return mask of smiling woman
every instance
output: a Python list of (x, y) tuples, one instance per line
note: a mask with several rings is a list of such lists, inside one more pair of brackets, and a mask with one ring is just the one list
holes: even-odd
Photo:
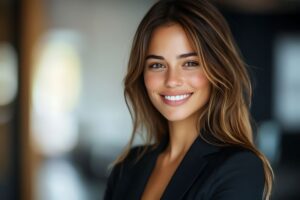
[[(161, 0), (152, 7), (141, 22), (135, 36), (129, 61), (127, 74), (125, 78), (125, 98), (133, 118), (134, 124), (132, 137), (125, 152), (116, 161), (108, 181), (104, 200), (114, 199), (131, 200), (139, 199), (146, 200), (160, 199), (171, 200), (183, 199), (194, 200), (208, 200), (212, 199), (225, 200), (250, 200), (269, 199), (271, 193), (273, 173), (268, 161), (262, 153), (258, 151), (253, 142), (253, 135), (251, 126), (249, 109), (251, 97), (251, 86), (246, 68), (235, 46), (228, 26), (222, 15), (207, 0)], [(145, 144), (137, 147), (131, 147), (136, 134), (142, 127), (146, 129), (147, 140)]]
[[(169, 24), (169, 25), (158, 28), (154, 31), (148, 48), (146, 62), (144, 72), (144, 80), (148, 95), (152, 103), (159, 112), (171, 123), (173, 121), (179, 121), (184, 120), (193, 124), (196, 124), (197, 118), (197, 111), (207, 103), (210, 93), (210, 84), (201, 65), (198, 57), (191, 45), (185, 32), (181, 26), (177, 24)], [(193, 132), (197, 134), (199, 132), (195, 130)], [(185, 131), (192, 132), (187, 130)]]

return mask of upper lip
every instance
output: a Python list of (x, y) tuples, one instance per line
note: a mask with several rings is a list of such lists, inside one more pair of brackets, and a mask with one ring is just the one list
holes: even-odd
[(185, 92), (181, 91), (182, 92), (168, 92), (162, 93), (159, 95), (166, 96), (175, 96), (188, 94), (192, 94), (194, 92), (187, 92), (189, 91)]

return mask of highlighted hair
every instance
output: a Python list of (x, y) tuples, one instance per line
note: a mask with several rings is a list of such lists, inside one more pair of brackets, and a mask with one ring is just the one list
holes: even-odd
[[(152, 32), (158, 27), (173, 24), (179, 24), (185, 31), (191, 43), (194, 47), (198, 54), (205, 73), (209, 80), (212, 86), (211, 95), (207, 105), (199, 111), (199, 119), (198, 128), (204, 129), (218, 140), (213, 142), (216, 145), (234, 145), (241, 146), (252, 151), (262, 160), (265, 174), (265, 182), (264, 199), (269, 199), (271, 194), (273, 175), (272, 169), (267, 159), (255, 146), (253, 140), (253, 132), (251, 124), (251, 119), (249, 110), (251, 102), (252, 91), (251, 84), (246, 65), (242, 60), (234, 41), (228, 25), (224, 18), (216, 8), (206, 0), (163, 0), (156, 3), (148, 12), (141, 22), (135, 35), (128, 64), (128, 70), (124, 82), (125, 87), (124, 92), (125, 99), (133, 121), (133, 130), (131, 138), (125, 150), (121, 155), (113, 164), (116, 164), (124, 160), (127, 156), (132, 145), (134, 139), (141, 129), (146, 129), (146, 144), (154, 143), (153, 147), (157, 146), (168, 131), (167, 121), (154, 107), (148, 97), (144, 83), (143, 74), (147, 49), (149, 44)], [(146, 150), (146, 149), (140, 154), (140, 158)]]

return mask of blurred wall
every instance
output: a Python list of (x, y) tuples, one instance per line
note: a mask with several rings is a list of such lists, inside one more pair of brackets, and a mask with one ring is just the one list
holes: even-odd
[(20, 157), (19, 128), (17, 125), (20, 116), (18, 110), (18, 92), (19, 88), (18, 71), (18, 34), (17, 35), (18, 28), (18, 23), (17, 16), (18, 18), (17, 2), (13, 0), (1, 0), (0, 3), (0, 199), (15, 199), (19, 197), (18, 192), (20, 188), (20, 173), (19, 169), (20, 163)]
[[(32, 131), (31, 131), (34, 147), (38, 155), (42, 156), (39, 169), (36, 173), (36, 199), (74, 199), (97, 199), (102, 196), (108, 172), (107, 167), (120, 152), (128, 141), (131, 133), (131, 119), (123, 98), (123, 80), (125, 73), (132, 39), (138, 24), (154, 1), (144, 1), (132, 0), (128, 1), (68, 0), (60, 1), (43, 1), (44, 14), (46, 27), (35, 46), (33, 73), (32, 100), (33, 105), (31, 115)], [(73, 192), (61, 192), (56, 190), (54, 185), (69, 185), (69, 191), (78, 191), (69, 196)], [(63, 174), (64, 183), (55, 178), (55, 174)]]

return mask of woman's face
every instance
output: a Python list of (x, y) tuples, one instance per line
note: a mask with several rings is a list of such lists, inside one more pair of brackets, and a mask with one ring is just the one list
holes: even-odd
[(147, 53), (144, 74), (144, 80), (148, 95), (152, 103), (159, 112), (169, 121), (180, 121), (197, 117), (197, 111), (207, 103), (210, 95), (211, 86), (205, 74), (195, 50), (190, 43), (185, 32), (180, 25), (172, 24), (173, 25), (159, 27), (153, 32)]

